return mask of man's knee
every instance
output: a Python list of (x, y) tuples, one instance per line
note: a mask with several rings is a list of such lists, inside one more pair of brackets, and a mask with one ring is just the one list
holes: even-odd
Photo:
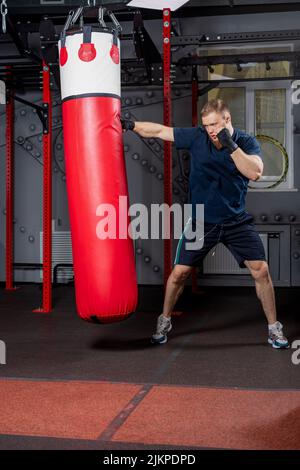
[(262, 282), (269, 280), (270, 275), (269, 273), (269, 269), (268, 265), (266, 261), (248, 261), (244, 262), (249, 269), (251, 273), (251, 274), (255, 281)]
[(189, 266), (180, 265), (176, 265), (173, 269), (172, 274), (171, 272), (172, 281), (175, 283), (181, 284), (185, 282), (191, 273), (191, 272), (193, 268)]

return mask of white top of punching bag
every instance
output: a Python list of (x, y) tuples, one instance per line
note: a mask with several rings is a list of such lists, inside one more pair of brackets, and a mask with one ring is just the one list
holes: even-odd
[[(110, 95), (120, 97), (121, 90), (120, 87), (120, 58), (117, 64), (112, 58), (111, 51), (113, 44), (113, 34), (108, 32), (96, 31), (92, 31), (91, 38), (91, 44), (93, 44), (96, 55), (91, 61), (85, 61), (79, 58), (79, 52), (83, 42), (83, 32), (80, 31), (66, 35), (65, 45), (67, 54), (64, 54), (67, 59), (64, 65), (60, 65), (61, 95), (62, 100), (70, 99), (79, 97), (83, 95)], [(59, 55), (61, 52), (61, 39), (58, 44), (59, 50)], [(117, 46), (120, 52), (120, 42), (117, 38)]]

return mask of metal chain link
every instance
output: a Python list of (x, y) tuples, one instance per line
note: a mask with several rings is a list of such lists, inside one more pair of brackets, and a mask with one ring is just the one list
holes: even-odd
[(7, 7), (6, 0), (2, 0), (0, 8), (0, 12), (2, 16), (2, 31), (5, 35), (6, 31), (6, 16), (8, 11)]

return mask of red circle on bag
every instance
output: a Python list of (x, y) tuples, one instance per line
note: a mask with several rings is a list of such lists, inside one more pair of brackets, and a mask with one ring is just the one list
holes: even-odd
[(66, 47), (62, 47), (60, 51), (60, 65), (63, 66), (65, 65), (68, 59), (68, 55)]
[(96, 50), (93, 43), (82, 43), (80, 49), (78, 53), (79, 58), (83, 61), (86, 62), (92, 61), (96, 56)]
[(119, 52), (119, 48), (114, 44), (113, 44), (110, 51), (110, 55), (112, 59), (115, 64), (119, 64), (120, 56)]

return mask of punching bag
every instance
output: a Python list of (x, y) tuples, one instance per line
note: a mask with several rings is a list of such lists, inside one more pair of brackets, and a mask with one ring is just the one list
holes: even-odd
[[(127, 205), (119, 204), (120, 196), (128, 198), (128, 192), (120, 115), (121, 102), (120, 95), (120, 42), (114, 31), (88, 26), (68, 32), (61, 36), (59, 43), (59, 53), (66, 176), (74, 268), (75, 289), (77, 310), (82, 319), (99, 323), (110, 323), (125, 319), (136, 309), (137, 299), (137, 288), (133, 242), (129, 236), (119, 236), (119, 221), (121, 217), (127, 229), (130, 222)], [(108, 205), (114, 209), (115, 218), (110, 226), (117, 229), (107, 237), (99, 234), (99, 224), (107, 214), (102, 209)]]

